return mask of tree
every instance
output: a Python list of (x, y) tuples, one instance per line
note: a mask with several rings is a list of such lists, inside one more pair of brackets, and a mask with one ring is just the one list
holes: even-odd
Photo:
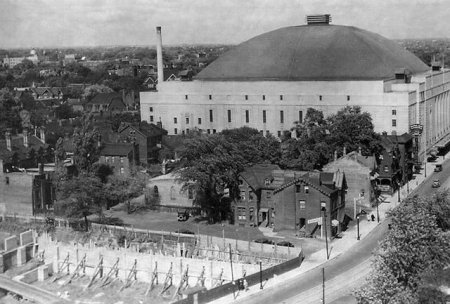
[(63, 104), (55, 108), (54, 112), (57, 119), (66, 119), (73, 118), (77, 116), (72, 109), (71, 106), (66, 103), (67, 104)]
[(84, 172), (79, 175), (66, 179), (62, 182), (60, 182), (57, 188), (57, 200), (56, 207), (57, 211), (63, 212), (66, 217), (71, 218), (84, 218), (86, 232), (88, 229), (88, 216), (92, 214), (96, 214), (101, 218), (103, 214), (102, 209), (106, 204), (105, 197), (105, 193), (103, 190), (103, 185), (98, 177), (89, 173)]
[(184, 149), (182, 152), (183, 161), (179, 179), (183, 184), (183, 190), (187, 191), (192, 190), (196, 192), (195, 203), (199, 205), (201, 209), (206, 211), (210, 222), (220, 221), (225, 218), (228, 213), (228, 207), (223, 201), (225, 188), (229, 188), (231, 192), (236, 192), (237, 187), (238, 173), (243, 170), (245, 162), (242, 158), (240, 152), (235, 144), (228, 141), (219, 134), (212, 135), (200, 135), (186, 140)]
[(100, 93), (110, 93), (114, 91), (109, 87), (108, 86), (95, 84), (87, 87), (84, 90), (82, 97), (87, 100), (91, 100), (94, 96)]
[(16, 104), (11, 91), (6, 88), (2, 88), (4, 89), (0, 89), (0, 134), (4, 134), (6, 129), (10, 128), (16, 131), (21, 129), (21, 119), (19, 115), (18, 108)]
[(93, 164), (98, 161), (100, 153), (101, 147), (99, 144), (100, 135), (97, 129), (93, 127), (93, 116), (87, 116), (83, 118), (81, 127), (75, 129), (73, 137), (74, 151), (74, 162), (77, 168), (81, 171), (91, 171)]
[(125, 176), (111, 175), (107, 178), (107, 183), (105, 186), (105, 198), (107, 201), (107, 208), (108, 208), (124, 201), (127, 205), (127, 209), (128, 213), (132, 213), (131, 202), (132, 199), (138, 197), (143, 194), (148, 178), (143, 174), (135, 172), (132, 176), (128, 177)]
[[(439, 272), (449, 265), (450, 261), (450, 238), (450, 234), (439, 227), (436, 214), (436, 209), (432, 208), (440, 198), (435, 197), (431, 200), (422, 199), (417, 196), (407, 199), (390, 213), (392, 221), (391, 228), (386, 237), (378, 246), (367, 285), (357, 291), (356, 295), (359, 303), (418, 303), (420, 288), (425, 286), (427, 274), (434, 274)], [(449, 218), (448, 208), (447, 213), (438, 216)], [(447, 191), (446, 198), (448, 204), (449, 201)]]

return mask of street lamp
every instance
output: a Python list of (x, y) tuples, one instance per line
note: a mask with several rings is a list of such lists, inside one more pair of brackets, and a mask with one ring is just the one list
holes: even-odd
[(356, 215), (357, 225), (357, 240), (360, 240), (359, 223), (359, 216), (361, 215), (365, 215), (368, 213), (364, 210), (362, 210)]
[(326, 247), (326, 254), (327, 260), (329, 259), (328, 242), (327, 232), (326, 219), (326, 202), (321, 201), (321, 211), (323, 211), (323, 213), (322, 226), (325, 231)]

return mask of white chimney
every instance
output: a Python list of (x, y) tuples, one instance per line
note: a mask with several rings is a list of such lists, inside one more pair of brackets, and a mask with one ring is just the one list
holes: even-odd
[(11, 140), (11, 133), (8, 129), (5, 133), (5, 137), (6, 141), (7, 150), (12, 151)]
[(156, 27), (157, 39), (157, 67), (158, 79), (158, 83), (162, 82), (164, 81), (163, 66), (162, 46), (162, 40), (161, 27), (159, 26)]
[(45, 144), (46, 142), (45, 133), (45, 129), (44, 127), (40, 127), (40, 138), (41, 142)]
[(23, 138), (24, 146), (28, 148), (29, 147), (28, 138), (28, 131), (27, 129), (23, 129)]

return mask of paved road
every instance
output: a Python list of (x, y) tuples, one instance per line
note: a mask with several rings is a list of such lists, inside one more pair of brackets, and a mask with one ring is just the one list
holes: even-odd
[[(365, 276), (370, 272), (370, 262), (373, 250), (377, 247), (378, 243), (384, 236), (388, 228), (389, 219), (386, 219), (375, 228), (364, 238), (352, 247), (345, 253), (333, 259), (318, 267), (294, 277), (288, 281), (278, 285), (274, 286), (255, 294), (248, 298), (238, 299), (233, 303), (253, 303), (257, 304), (264, 303), (283, 303), (288, 304), (299, 303), (297, 304), (321, 303), (322, 299), (322, 268), (325, 268), (326, 303), (351, 303), (351, 297), (348, 297), (352, 289), (361, 285)], [(444, 171), (437, 173), (432, 172), (427, 172), (428, 178), (411, 193), (411, 195), (418, 193), (422, 196), (427, 196), (431, 195), (440, 189), (433, 189), (431, 186), (433, 180), (439, 178), (442, 184), (441, 189), (445, 188), (450, 186), (450, 161), (444, 164)], [(341, 302), (343, 298), (346, 302)], [(414, 180), (409, 183), (415, 183)]]
[(6, 290), (12, 292), (21, 296), (24, 298), (35, 301), (35, 302), (45, 304), (61, 304), (65, 303), (66, 304), (70, 302), (64, 300), (49, 292), (35, 287), (35, 286), (12, 280), (10, 278), (0, 275), (0, 289)]

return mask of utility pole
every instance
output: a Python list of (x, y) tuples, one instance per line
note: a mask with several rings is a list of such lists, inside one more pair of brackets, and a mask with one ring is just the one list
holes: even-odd
[[(233, 271), (232, 256), (231, 245), (229, 242), (229, 248), (230, 262), (231, 272), (232, 284), (235, 284), (234, 279)], [(233, 296), (235, 299), (235, 289), (233, 286)]]
[(322, 303), (325, 304), (325, 270), (326, 269), (322, 268)]
[(326, 216), (326, 202), (321, 202), (321, 209), (323, 212), (322, 226), (325, 231), (326, 249), (326, 253), (327, 261), (329, 258), (328, 241), (327, 233)]
[(262, 263), (260, 260), (259, 264), (260, 268), (260, 287), (261, 291), (263, 289), (262, 280)]

